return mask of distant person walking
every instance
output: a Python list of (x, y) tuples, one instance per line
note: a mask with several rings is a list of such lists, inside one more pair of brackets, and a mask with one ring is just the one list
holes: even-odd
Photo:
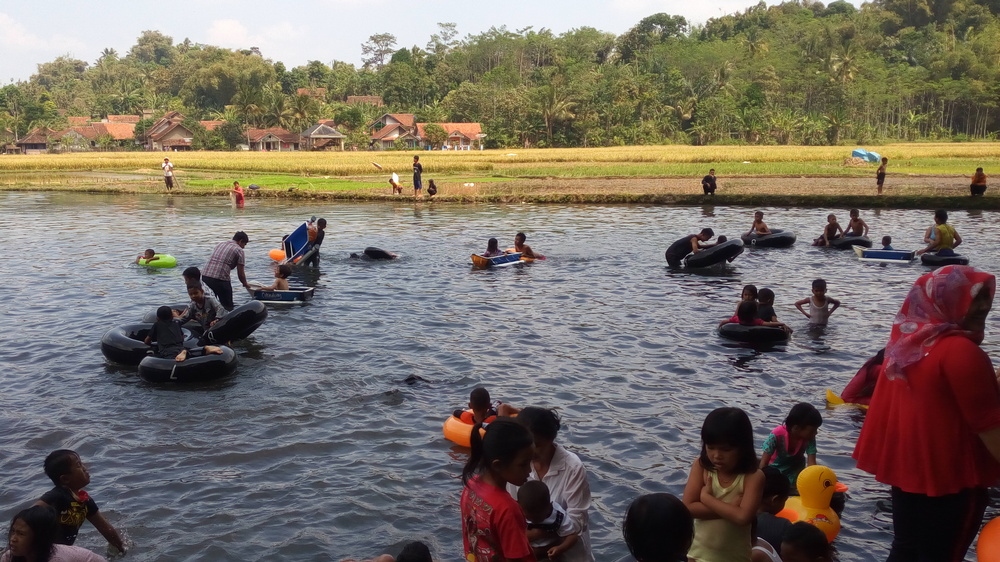
[(169, 160), (169, 158), (164, 158), (164, 162), (160, 165), (163, 170), (165, 184), (167, 189), (172, 189), (174, 185), (173, 176), (173, 170), (174, 166)]
[(702, 181), (702, 185), (703, 189), (705, 195), (714, 195), (717, 188), (715, 170), (710, 168), (709, 174), (704, 177)]
[(415, 197), (422, 197), (422, 166), (419, 161), (419, 156), (413, 156), (413, 184), (415, 192)]
[(234, 307), (230, 273), (235, 267), (239, 279), (244, 288), (250, 289), (244, 271), (245, 261), (244, 249), (248, 241), (248, 235), (242, 231), (237, 231), (231, 240), (220, 243), (215, 248), (202, 272), (202, 280), (216, 295), (219, 301), (227, 311), (231, 311)]
[(883, 195), (883, 186), (886, 174), (886, 170), (888, 159), (887, 157), (882, 157), (880, 166), (877, 170), (876, 176), (877, 180), (877, 195)]
[(979, 167), (971, 178), (970, 192), (972, 197), (979, 196), (983, 196), (987, 188), (987, 177), (982, 167)]

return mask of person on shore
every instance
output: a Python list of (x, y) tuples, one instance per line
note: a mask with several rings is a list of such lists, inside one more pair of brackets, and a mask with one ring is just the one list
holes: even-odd
[(971, 196), (983, 196), (987, 188), (987, 177), (982, 167), (979, 167), (971, 178), (970, 190)]
[(544, 259), (543, 256), (535, 254), (530, 246), (525, 243), (526, 239), (526, 235), (522, 232), (518, 232), (515, 236), (514, 241), (514, 252), (521, 253), (522, 258), (537, 259)]
[(944, 209), (935, 210), (934, 220), (936, 225), (932, 227), (932, 232), (929, 237), (925, 237), (925, 241), (929, 239), (929, 243), (927, 247), (917, 251), (917, 255), (921, 255), (928, 252), (933, 252), (941, 256), (951, 256), (955, 255), (954, 248), (958, 247), (963, 241), (956, 229), (947, 223), (948, 215)]
[(429, 181), (429, 185), (427, 191), (428, 196), (432, 198), (434, 196), (438, 193), (438, 190), (436, 185), (433, 179), (432, 179), (430, 180)]
[(105, 558), (81, 547), (56, 544), (59, 528), (55, 511), (49, 507), (37, 505), (18, 512), (11, 522), (8, 535), (8, 549), (0, 558), (0, 562), (107, 562)]
[(392, 188), (392, 195), (402, 194), (403, 187), (400, 183), (399, 177), (397, 173), (393, 172), (390, 177), (389, 182)]
[(505, 254), (505, 252), (499, 249), (499, 241), (495, 238), (490, 238), (488, 241), (488, 246), (486, 250), (482, 255), (482, 257), (496, 257), (501, 256)]
[(468, 405), (469, 411), (459, 409), (454, 411), (453, 415), (465, 423), (472, 424), (480, 423), (487, 424), (500, 417), (512, 417), (517, 415), (521, 410), (499, 401), (492, 401), (490, 394), (486, 388), (478, 387), (471, 391)]
[(135, 263), (142, 265), (148, 265), (153, 262), (159, 259), (155, 254), (157, 253), (152, 249), (146, 249), (144, 253), (136, 258)]
[(232, 193), (233, 193), (234, 201), (237, 208), (243, 208), (245, 203), (244, 192), (238, 181), (234, 181)]
[(764, 215), (763, 211), (755, 211), (754, 220), (751, 229), (747, 233), (748, 235), (753, 234), (760, 236), (771, 234), (770, 230), (763, 219)]
[(830, 246), (831, 241), (839, 238), (844, 235), (843, 229), (839, 224), (834, 214), (829, 214), (827, 218), (828, 222), (823, 231), (820, 237), (814, 240), (813, 246)]
[(161, 166), (163, 172), (165, 184), (168, 190), (172, 189), (174, 185), (173, 176), (173, 172), (174, 166), (169, 160), (169, 158), (165, 158)]
[(287, 291), (289, 286), (287, 279), (291, 275), (292, 271), (291, 266), (287, 264), (281, 264), (275, 268), (275, 279), (273, 284), (268, 287), (262, 287), (261, 290), (268, 291)]
[(887, 235), (882, 237), (882, 243), (883, 247), (882, 250), (893, 250), (895, 249), (891, 246), (892, 240), (891, 236)]
[(703, 191), (705, 195), (714, 195), (717, 188), (715, 170), (710, 168), (708, 175), (704, 176), (702, 183)]
[(882, 157), (880, 166), (877, 170), (876, 176), (877, 182), (877, 195), (883, 195), (883, 187), (885, 179), (888, 160), (888, 157)]
[(746, 413), (738, 408), (725, 407), (714, 410), (706, 417), (701, 430), (702, 444), (700, 455), (692, 465), (682, 498), (695, 520), (694, 542), (687, 556), (694, 561), (750, 560), (752, 545), (752, 529), (762, 497), (764, 477), (758, 466), (752, 425)]
[(234, 234), (233, 239), (218, 244), (213, 251), (202, 273), (202, 280), (215, 294), (222, 305), (227, 311), (231, 311), (235, 306), (233, 300), (233, 294), (230, 275), (231, 269), (236, 269), (238, 278), (244, 288), (250, 289), (245, 274), (245, 260), (244, 249), (249, 240), (247, 234), (241, 230)]
[(885, 353), (885, 361), (853, 454), (859, 469), (873, 474), (878, 482), (891, 486), (894, 538), (888, 560), (962, 560), (979, 529), (989, 499), (987, 490), (1000, 479), (1000, 390), (990, 357), (982, 348), (986, 319), (992, 306), (996, 288), (996, 276), (968, 266), (951, 265), (923, 275), (912, 286), (894, 320)]
[[(825, 326), (828, 322), (829, 317), (841, 304), (839, 300), (826, 296), (827, 284), (824, 279), (817, 279), (812, 282), (812, 295), (805, 299), (800, 300), (795, 303), (796, 308), (806, 316), (810, 320), (809, 324), (815, 326)], [(807, 304), (811, 307), (808, 313), (802, 307)]]
[(557, 560), (567, 551), (579, 541), (579, 536), (562, 506), (552, 501), (548, 488), (542, 481), (530, 480), (518, 488), (517, 501), (522, 509), (528, 524), (527, 536), (538, 560), (546, 559)]
[(867, 237), (869, 228), (865, 221), (860, 218), (860, 212), (857, 208), (849, 210), (850, 220), (847, 228), (844, 233), (844, 237)]
[(764, 442), (760, 464), (761, 469), (768, 466), (776, 467), (788, 480), (794, 490), (799, 473), (807, 466), (816, 465), (816, 436), (822, 423), (822, 417), (817, 409), (811, 404), (803, 402), (792, 407), (782, 424), (774, 428)]
[(637, 497), (627, 509), (622, 527), (623, 537), (631, 556), (618, 562), (687, 562), (687, 553), (691, 546), (694, 534), (694, 519), (685, 504), (678, 497), (665, 493), (654, 493)]
[(90, 521), (108, 542), (122, 553), (126, 552), (125, 544), (117, 530), (102, 516), (96, 503), (83, 488), (90, 484), (90, 475), (80, 457), (74, 450), (62, 449), (49, 453), (44, 462), (44, 472), (56, 486), (44, 495), (33, 505), (47, 507), (56, 511), (59, 527), (55, 543), (72, 546), (84, 521)]
[(316, 223), (316, 230), (314, 238), (311, 244), (316, 250), (310, 258), (305, 264), (309, 266), (318, 267), (320, 262), (320, 252), (319, 250), (325, 238), (325, 229), (327, 225), (327, 222), (325, 218), (320, 218)]
[(689, 235), (677, 240), (670, 245), (665, 253), (666, 260), (671, 267), (680, 267), (682, 260), (689, 254), (696, 253), (709, 246), (700, 243), (709, 241), (714, 235), (714, 231), (710, 228), (705, 228), (698, 234)]
[(416, 199), (422, 197), (422, 165), (419, 161), (419, 156), (413, 156), (413, 184)]
[(462, 473), (463, 489), (460, 502), (464, 555), (464, 559), (477, 561), (534, 562), (533, 552), (527, 538), (527, 522), (520, 507), (506, 489), (508, 485), (520, 486), (526, 482), (529, 476), (534, 448), (530, 432), (518, 422), (508, 419), (499, 419), (485, 426), (485, 435), (480, 435), (481, 424), (474, 425), (471, 434), (471, 453)]

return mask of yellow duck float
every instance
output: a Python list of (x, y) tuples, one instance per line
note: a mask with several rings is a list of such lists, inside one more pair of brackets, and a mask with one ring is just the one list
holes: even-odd
[(829, 467), (814, 465), (801, 470), (796, 482), (800, 496), (788, 497), (784, 509), (776, 515), (793, 522), (804, 521), (813, 525), (823, 531), (830, 543), (837, 537), (841, 528), (840, 518), (831, 506), (831, 501), (834, 493), (838, 487), (838, 481), (834, 472)]

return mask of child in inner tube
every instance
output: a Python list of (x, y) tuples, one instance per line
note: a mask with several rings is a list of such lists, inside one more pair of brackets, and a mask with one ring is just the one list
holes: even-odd
[[(173, 310), (168, 306), (162, 306), (157, 309), (157, 320), (144, 340), (147, 345), (153, 346), (153, 350), (156, 357), (167, 359), (174, 358), (178, 363), (187, 360), (189, 350), (184, 347), (184, 337), (180, 323), (187, 320), (176, 320), (173, 315)], [(211, 354), (222, 354), (221, 348), (214, 346), (204, 346), (202, 353), (206, 355)], [(192, 287), (192, 291), (201, 289)]]
[(477, 423), (490, 423), (500, 416), (505, 417), (509, 417), (516, 416), (521, 410), (510, 406), (499, 401), (493, 402), (487, 389), (479, 387), (470, 392), (469, 411), (459, 409), (454, 411), (453, 416), (470, 425)]
[(758, 317), (758, 304), (756, 300), (745, 300), (739, 304), (736, 315), (719, 323), (720, 327), (726, 324), (733, 323), (739, 324), (743, 326), (756, 326), (779, 327), (788, 332), (790, 331), (789, 327), (783, 323), (763, 320)]
[(152, 249), (146, 249), (143, 255), (137, 257), (135, 261), (136, 264), (147, 265), (154, 261), (158, 260), (159, 258), (155, 256), (155, 251)]

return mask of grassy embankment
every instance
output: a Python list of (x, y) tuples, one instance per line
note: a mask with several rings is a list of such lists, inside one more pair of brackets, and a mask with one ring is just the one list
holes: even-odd
[[(469, 152), (377, 152), (309, 153), (304, 152), (234, 153), (205, 152), (169, 153), (184, 193), (218, 195), (227, 193), (233, 180), (263, 186), (255, 195), (355, 199), (391, 199), (387, 176), (394, 170), (408, 187), (412, 156), (419, 153), (425, 169), (424, 183), (433, 177), (441, 190), (437, 199), (456, 201), (485, 201), (702, 203), (700, 177), (714, 167), (720, 179), (717, 204), (759, 204), (822, 205), (836, 201), (843, 204), (925, 207), (942, 206), (1000, 208), (1000, 197), (968, 198), (967, 178), (979, 165), (987, 168), (1000, 157), (1000, 143), (932, 144), (918, 143), (871, 147), (890, 158), (886, 197), (874, 198), (874, 164), (846, 165), (849, 147), (671, 146), (473, 151)], [(164, 192), (159, 166), (165, 153), (130, 153), (0, 156), (0, 190), (60, 190), (135, 193)], [(384, 166), (380, 172), (371, 162)]]

